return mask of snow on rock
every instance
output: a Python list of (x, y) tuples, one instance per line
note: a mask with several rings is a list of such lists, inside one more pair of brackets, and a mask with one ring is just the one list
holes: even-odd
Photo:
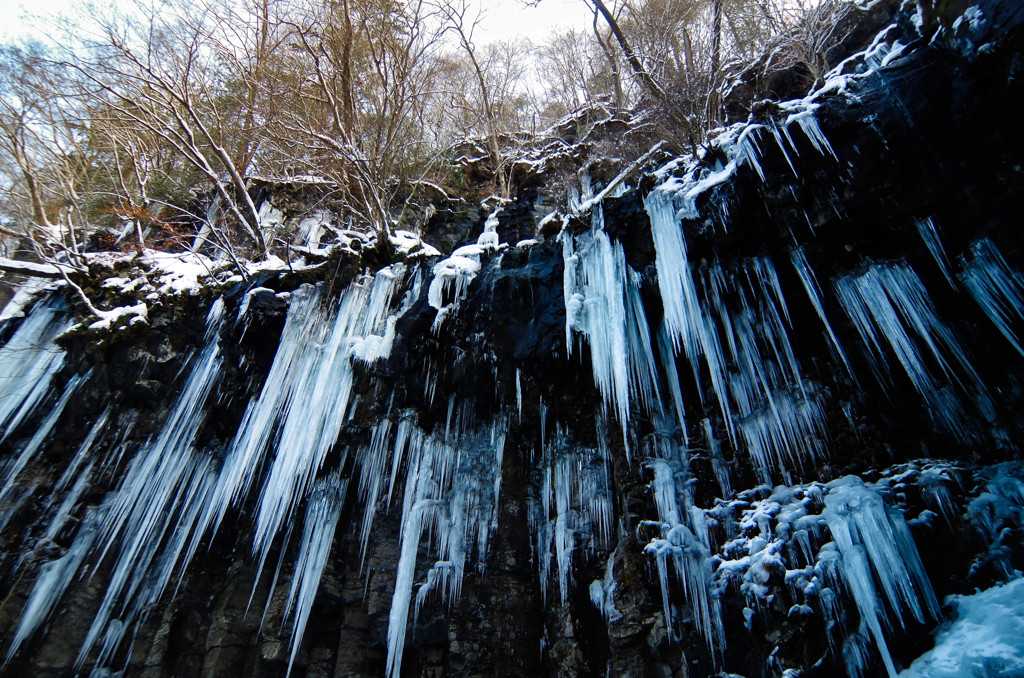
[(434, 247), (424, 242), (418, 234), (405, 230), (395, 230), (393, 234), (389, 237), (389, 241), (394, 248), (397, 254), (407, 257), (427, 257), (440, 256), (441, 253)]
[(1017, 579), (1009, 583), (967, 596), (951, 596), (948, 600), (957, 606), (957, 618), (937, 634), (935, 647), (916, 659), (911, 666), (898, 674), (900, 678), (1012, 678), (1024, 675), (1024, 579)]
[(498, 224), (497, 215), (501, 206), (487, 218), (484, 231), (479, 237), (476, 244), (466, 245), (456, 249), (451, 256), (435, 264), (432, 270), (433, 276), (428, 291), (428, 304), (438, 310), (432, 329), (435, 333), (439, 331), (444, 321), (450, 313), (457, 311), (460, 303), (465, 298), (470, 284), (481, 270), (481, 258), (485, 253), (506, 248), (507, 244), (500, 244), (496, 228)]
[(148, 307), (144, 302), (140, 302), (134, 305), (118, 307), (107, 311), (100, 310), (99, 312), (101, 319), (94, 322), (87, 327), (91, 330), (106, 330), (115, 326), (122, 327), (147, 322), (148, 318)]
[(202, 288), (201, 280), (209, 276), (219, 265), (203, 255), (191, 253), (169, 253), (146, 249), (139, 263), (149, 268), (155, 279), (153, 283), (160, 295), (180, 295), (193, 296), (199, 294)]
[(113, 277), (105, 280), (102, 286), (105, 289), (114, 291), (121, 294), (130, 294), (137, 291), (148, 293), (154, 291), (152, 285), (148, 284), (145, 278), (141, 277), (134, 278), (118, 277)]
[[(250, 275), (263, 272), (276, 272), (289, 270), (289, 264), (276, 255), (270, 255), (265, 259), (258, 262), (253, 262), (247, 266), (247, 270)], [(293, 262), (292, 268), (297, 267)]]
[(568, 217), (561, 214), (556, 210), (545, 215), (536, 226), (537, 233), (544, 229), (547, 225), (556, 221), (562, 222), (559, 230), (564, 229), (568, 222)]

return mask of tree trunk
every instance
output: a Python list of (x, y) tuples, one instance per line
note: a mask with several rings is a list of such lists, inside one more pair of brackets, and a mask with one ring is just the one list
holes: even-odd
[(595, 11), (594, 15), (593, 28), (595, 36), (608, 61), (612, 74), (615, 99), (614, 104), (616, 112), (622, 109), (623, 105), (623, 94), (620, 73), (615, 55), (600, 34), (598, 27), (598, 15)]
[(343, 40), (342, 51), (342, 97), (344, 132), (344, 136), (351, 143), (354, 121), (353, 87), (351, 69), (351, 53), (353, 38), (353, 31), (348, 0), (343, 0), (343, 18), (345, 35)]
[(721, 42), (722, 30), (723, 0), (714, 0), (713, 14), (711, 60), (711, 69), (706, 111), (705, 124), (709, 129), (718, 118), (719, 100), (719, 87), (721, 64)]
[(625, 56), (633, 71), (649, 94), (655, 99), (660, 101), (666, 98), (665, 92), (644, 68), (633, 50), (614, 17), (602, 0), (592, 0), (597, 10), (604, 18), (617, 41), (622, 49)]

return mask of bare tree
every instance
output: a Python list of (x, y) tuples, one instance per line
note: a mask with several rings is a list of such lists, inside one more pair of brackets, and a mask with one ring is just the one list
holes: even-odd
[(292, 78), (292, 95), (279, 127), (279, 138), (319, 164), (319, 171), (339, 185), (350, 211), (381, 233), (389, 233), (391, 218), (387, 209), (393, 197), (392, 180), (431, 154), (422, 146), (416, 118), (423, 108), (440, 31), (433, 9), (421, 0), (403, 4), (387, 0), (344, 0), (308, 4), (289, 25), (289, 42), (294, 48), (295, 62), (288, 66), (289, 73), (309, 75)]
[(222, 75), (214, 52), (207, 41), (209, 33), (205, 22), (217, 19), (205, 13), (185, 19), (165, 5), (159, 11), (139, 6), (136, 17), (99, 21), (99, 33), (86, 53), (72, 53), (66, 62), (92, 84), (105, 101), (107, 107), (134, 130), (153, 136), (177, 151), (184, 160), (208, 180), (239, 227), (249, 237), (258, 257), (267, 256), (267, 246), (259, 224), (259, 213), (248, 193), (245, 177), (223, 141), (224, 112), (219, 108), (216, 87)]
[(492, 43), (483, 50), (478, 49), (474, 41), (474, 35), (481, 20), (482, 15), (471, 16), (468, 0), (444, 0), (437, 5), (446, 20), (446, 27), (455, 37), (467, 61), (471, 78), (476, 82), (483, 119), (483, 131), (494, 168), (496, 187), (501, 197), (509, 198), (511, 189), (507, 174), (509, 169), (502, 153), (502, 136), (515, 114), (514, 91), (525, 70), (522, 66), (531, 47), (527, 42)]
[[(585, 33), (570, 29), (552, 35), (549, 41), (537, 49), (538, 62), (537, 71), (544, 86), (544, 95), (547, 99), (559, 101), (563, 106), (564, 111), (577, 109), (588, 103), (598, 99), (606, 92), (601, 91), (600, 82), (599, 60), (594, 52), (595, 45), (591, 37)], [(617, 93), (615, 99), (616, 106), (621, 106), (621, 97)]]
[(40, 256), (77, 256), (79, 249), (76, 221), (81, 213), (81, 190), (88, 182), (98, 154), (91, 137), (83, 132), (82, 107), (65, 93), (74, 86), (66, 72), (48, 60), (38, 45), (21, 48), (8, 46), (0, 51), (0, 151), (10, 163), (3, 189), (7, 211), (20, 215), (25, 228), (16, 235), (27, 236), (36, 247)]

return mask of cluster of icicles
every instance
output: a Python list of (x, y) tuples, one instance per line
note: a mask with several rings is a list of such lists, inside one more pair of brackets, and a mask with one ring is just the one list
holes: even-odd
[[(289, 669), (294, 662), (348, 492), (357, 483), (363, 560), (371, 542), (375, 515), (401, 502), (401, 545), (388, 631), (387, 675), (398, 677), (409, 620), (433, 597), (454, 600), (470, 563), (485, 567), (491, 531), (497, 529), (505, 439), (515, 410), (479, 423), (472, 403), (450, 396), (444, 429), (425, 434), (411, 412), (391, 411), (377, 422), (366, 445), (336, 450), (339, 431), (355, 409), (355, 367), (389, 357), (398, 318), (426, 294), (441, 320), (454, 312), (496, 242), (494, 220), (478, 245), (434, 266), (429, 285), (422, 269), (396, 264), (352, 283), (337, 299), (326, 299), (318, 287), (305, 286), (291, 294), (287, 319), (272, 367), (223, 455), (199, 447), (195, 440), (220, 377), (222, 327), (244, 319), (245, 303), (235, 318), (220, 301), (209, 311), (205, 343), (188, 361), (182, 386), (160, 431), (132, 454), (118, 488), (83, 515), (70, 548), (41, 567), (5, 657), (9, 661), (46, 620), (77, 575), (106, 559), (113, 563), (102, 601), (78, 655), (78, 663), (111, 668), (162, 595), (177, 588), (201, 544), (213, 538), (228, 513), (254, 497), (252, 556), (276, 585), (287, 552), (296, 554), (284, 611), (292, 626)], [(834, 155), (808, 104), (783, 124), (743, 126), (733, 129), (725, 166), (666, 179), (647, 198), (664, 320), (650, 327), (640, 294), (641, 275), (629, 267), (622, 247), (604, 232), (601, 205), (595, 206), (589, 232), (562, 235), (566, 337), (570, 354), (586, 341), (595, 384), (606, 405), (594, 420), (600, 442), (608, 419), (620, 423), (625, 449), (648, 469), (658, 516), (645, 524), (658, 534), (645, 546), (660, 576), (666, 625), (677, 636), (681, 614), (675, 589), (680, 586), (699, 630), (717, 654), (725, 643), (717, 586), (724, 577), (740, 576), (754, 615), (766, 570), (782, 559), (779, 542), (755, 514), (744, 519), (761, 528), (761, 537), (744, 542), (743, 565), (714, 566), (713, 554), (737, 545), (714, 545), (708, 525), (717, 516), (695, 505), (689, 474), (689, 431), (699, 431), (724, 499), (734, 495), (722, 445), (744, 453), (763, 484), (781, 478), (789, 485), (826, 454), (827, 388), (807, 379), (790, 339), (793, 327), (776, 266), (791, 266), (841, 369), (855, 379), (848, 355), (825, 312), (824, 296), (829, 290), (861, 339), (860, 345), (881, 384), (897, 369), (907, 373), (938, 430), (966, 438), (965, 408), (991, 419), (992, 402), (957, 335), (942, 321), (917, 273), (905, 262), (873, 262), (822, 287), (804, 250), (796, 246), (785, 263), (761, 256), (733, 263), (690, 264), (682, 222), (697, 215), (697, 198), (746, 166), (761, 176), (759, 141), (770, 133), (792, 167), (799, 134), (819, 153)], [(937, 616), (937, 604), (904, 519), (858, 478), (844, 478), (827, 485), (793, 486), (780, 505), (798, 528), (808, 576), (792, 580), (831, 619), (840, 582), (858, 606), (862, 630), (844, 653), (853, 676), (868, 662), (865, 638), (875, 645), (890, 676), (896, 674), (884, 634), (905, 610), (918, 619)], [(541, 593), (566, 602), (573, 586), (573, 551), (607, 552), (617, 542), (608, 445), (582, 446), (540, 404), (541, 449), (534, 462), (530, 522)], [(0, 352), (0, 438), (5, 438), (40, 407), (49, 406), (36, 432), (0, 469), (1, 526), (31, 491), (17, 483), (87, 374), (72, 378), (61, 396), (46, 398), (64, 356), (50, 341), (69, 326), (60, 307), (41, 302)], [(978, 240), (954, 269), (935, 223), (924, 219), (917, 229), (949, 284), (968, 293), (1016, 351), (1024, 354), (1015, 326), (1024, 318), (1024, 281), (990, 240)], [(122, 462), (124, 431), (107, 432), (111, 413), (99, 414), (49, 498), (44, 541), (57, 537), (92, 479)], [(591, 597), (609, 622), (616, 620), (613, 551), (605, 578), (590, 584)], [(417, 559), (425, 534), (436, 558), (416, 590)], [(688, 365), (702, 402), (685, 403), (678, 365)], [(638, 442), (629, 423), (638, 416), (651, 416), (659, 433)], [(100, 438), (110, 441), (106, 457), (91, 449)], [(282, 554), (273, 569), (265, 566), (275, 544)], [(688, 427), (687, 410), (701, 413), (697, 426)], [(387, 385), (376, 383), (381, 403), (388, 401)], [(824, 507), (812, 516), (801, 508), (811, 502)], [(517, 372), (517, 409), (522, 417), (522, 391)]]
[[(252, 529), (252, 555), (259, 564), (253, 594), (275, 543), (280, 545), (267, 606), (289, 551), (296, 554), (283, 617), (293, 625), (288, 671), (294, 662), (331, 546), (351, 478), (341, 476), (352, 453), (362, 506), (361, 551), (365, 561), (376, 513), (401, 498), (402, 538), (388, 634), (388, 675), (398, 676), (411, 606), (416, 615), (432, 593), (449, 600), (458, 597), (467, 562), (486, 562), (489, 531), (495, 528), (507, 423), (503, 417), (478, 425), (472, 403), (450, 398), (444, 433), (424, 434), (409, 411), (392, 413), (378, 421), (366, 445), (331, 456), (343, 424), (353, 414), (354, 363), (371, 363), (390, 354), (397, 320), (425, 290), (422, 273), (397, 264), (354, 282), (334, 304), (322, 299), (322, 288), (305, 285), (290, 295), (288, 316), (274, 361), (258, 395), (250, 402), (235, 436), (222, 455), (196, 445), (207, 402), (217, 390), (223, 358), (222, 330), (228, 322), (244, 322), (250, 297), (269, 290), (252, 289), (234, 318), (219, 299), (209, 311), (203, 348), (187, 359), (184, 381), (159, 432), (132, 454), (119, 486), (100, 506), (86, 510), (72, 543), (61, 556), (41, 566), (4, 660), (8, 661), (45, 622), (75, 578), (109, 557), (113, 564), (103, 598), (77, 657), (76, 670), (90, 660), (95, 670), (118, 670), (114, 663), (161, 597), (177, 588), (201, 544), (213, 539), (227, 513), (257, 493)], [(556, 521), (537, 520), (538, 549), (557, 551), (561, 601), (567, 598), (573, 535), (589, 524), (567, 507), (584, 499), (607, 544), (612, 511), (605, 454), (590, 450), (588, 467), (580, 467), (575, 450), (555, 449), (564, 437), (559, 430), (544, 450), (545, 489), (533, 515), (559, 513)], [(41, 301), (0, 352), (0, 369), (11, 377), (0, 382), (0, 424), (4, 438), (46, 401), (52, 378), (64, 364), (64, 354), (51, 340), (71, 326), (60, 304)], [(92, 481), (120, 464), (126, 453), (125, 430), (108, 432), (112, 418), (109, 408), (98, 417), (55, 486), (45, 510), (47, 526), (38, 544), (52, 544)], [(18, 486), (18, 478), (42, 447), (70, 399), (89, 375), (72, 378), (33, 436), (2, 469), (5, 523), (34, 488)], [(430, 534), (438, 557), (412, 601), (418, 550), (424, 533)], [(107, 432), (107, 457), (96, 451)], [(408, 292), (397, 304), (395, 296), (405, 282)], [(292, 540), (293, 525), (303, 526), (297, 542)]]
[[(806, 379), (791, 341), (793, 326), (774, 260), (763, 255), (724, 264), (717, 260), (694, 265), (688, 257), (683, 221), (697, 217), (696, 200), (748, 164), (760, 177), (758, 138), (769, 128), (789, 162), (798, 149), (788, 128), (795, 123), (816, 151), (835, 156), (811, 114), (791, 115), (786, 127), (739, 126), (727, 151), (730, 162), (716, 172), (699, 169), (661, 183), (645, 200), (656, 252), (657, 278), (664, 314), (661, 324), (650, 327), (640, 294), (641, 275), (628, 266), (623, 248), (605, 233), (600, 205), (594, 211), (591, 231), (573, 236), (563, 232), (568, 349), (581, 339), (587, 341), (594, 378), (608, 408), (622, 422), (627, 454), (630, 446), (628, 419), (640, 412), (653, 418), (657, 431), (645, 454), (659, 520), (646, 523), (661, 532), (645, 547), (658, 566), (669, 633), (683, 612), (674, 605), (671, 590), (679, 585), (697, 627), (715, 655), (725, 647), (718, 592), (737, 568), (718, 554), (736, 544), (713, 544), (709, 528), (714, 510), (695, 507), (688, 449), (708, 451), (723, 499), (733, 495), (727, 466), (720, 453), (724, 442), (745, 455), (764, 487), (781, 478), (790, 486), (827, 455), (826, 387)], [(861, 620), (861, 631), (845, 639), (844, 656), (850, 676), (859, 675), (872, 658), (865, 644), (872, 641), (889, 676), (897, 675), (882, 629), (903, 627), (905, 612), (920, 622), (938, 618), (938, 605), (904, 518), (884, 505), (882, 496), (854, 476), (813, 488), (825, 508), (813, 519), (815, 531), (800, 530), (806, 566), (822, 575), (808, 590), (795, 561), (785, 562), (781, 551), (786, 539), (746, 541), (741, 567), (751, 617), (763, 603), (769, 563), (782, 569), (795, 598), (813, 599), (826, 620), (836, 620), (835, 589), (840, 586), (854, 598)], [(968, 442), (974, 422), (995, 420), (995, 404), (956, 332), (942, 320), (920, 277), (906, 261), (866, 262), (860, 269), (831, 280), (833, 297), (856, 332), (873, 376), (886, 389), (892, 388), (894, 369), (904, 372), (920, 397), (935, 430)], [(1016, 328), (1024, 319), (1024, 276), (1010, 267), (991, 239), (979, 239), (960, 259), (956, 276), (935, 223), (928, 219), (916, 223), (924, 244), (951, 287), (969, 294), (1013, 348), (1024, 354)], [(835, 367), (857, 383), (850, 359), (825, 312), (822, 288), (804, 249), (794, 245), (785, 264), (791, 266), (831, 348)], [(690, 444), (677, 360), (689, 365), (701, 402), (690, 408), (713, 416), (699, 421), (703, 440)], [(596, 581), (591, 593), (596, 607), (608, 610), (608, 586)]]

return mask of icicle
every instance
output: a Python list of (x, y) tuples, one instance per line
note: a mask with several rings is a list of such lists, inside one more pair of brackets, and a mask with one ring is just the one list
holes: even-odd
[(498, 215), (505, 206), (501, 205), (491, 213), (485, 221), (483, 230), (477, 241), (477, 244), (484, 247), (496, 247), (501, 243), (496, 229), (499, 224)]
[(658, 570), (663, 600), (663, 610), (669, 633), (675, 638), (675, 633), (672, 627), (672, 609), (669, 599), (669, 564), (670, 560), (678, 582), (682, 585), (684, 593), (692, 608), (695, 622), (699, 631), (713, 651), (721, 651), (724, 647), (724, 632), (721, 620), (720, 602), (712, 593), (714, 575), (710, 561), (711, 555), (704, 543), (704, 539), (685, 525), (678, 524), (666, 527), (662, 538), (653, 539), (645, 548), (645, 552), (654, 556)]
[[(369, 446), (361, 448), (355, 456), (359, 469), (359, 497), (364, 506), (360, 535), (360, 561), (365, 563), (370, 537), (379, 499), (382, 492), (388, 467), (386, 454), (392, 422), (386, 418), (380, 420), (373, 429)], [(396, 443), (393, 458), (400, 460), (401, 454)], [(398, 469), (397, 464), (392, 467), (392, 473), (396, 473)], [(394, 477), (390, 480), (393, 488)]]
[(772, 395), (770, 406), (751, 411), (741, 406), (737, 428), (762, 483), (771, 484), (771, 469), (787, 470), (799, 467), (803, 458), (815, 460), (824, 454), (823, 440), (826, 434), (825, 413), (819, 398), (775, 391)]
[(531, 514), (531, 530), (534, 537), (534, 556), (538, 566), (538, 577), (543, 604), (547, 605), (548, 583), (550, 579), (551, 549), (553, 533), (550, 520), (552, 492), (552, 469), (549, 464), (541, 470), (540, 499), (539, 506), (533, 504)]
[(791, 260), (812, 305), (825, 328), (831, 342), (847, 370), (852, 375), (852, 370), (845, 352), (838, 340), (825, 314), (821, 299), (820, 289), (818, 285), (816, 277), (807, 260), (805, 252), (801, 247), (791, 252)]
[[(40, 541), (51, 542), (56, 539), (83, 493), (89, 486), (92, 479), (92, 471), (98, 461), (94, 458), (85, 463), (86, 459), (93, 455), (93, 446), (100, 433), (104, 431), (109, 420), (111, 409), (109, 405), (94, 423), (86, 437), (82, 442), (72, 460), (54, 487), (46, 508), (48, 510), (77, 474), (77, 479), (60, 504), (50, 521), (46, 531)], [(81, 467), (85, 464), (84, 471)]]
[(721, 452), (721, 446), (713, 431), (710, 419), (704, 418), (701, 423), (705, 438), (712, 461), (713, 472), (721, 490), (723, 498), (729, 498), (732, 494), (730, 471), (729, 467)]
[(70, 516), (72, 510), (77, 504), (82, 495), (89, 485), (92, 478), (91, 474), (95, 461), (88, 462), (78, 479), (64, 498), (40, 540), (41, 543), (52, 543), (56, 538)]
[(922, 495), (943, 517), (950, 527), (955, 525), (959, 517), (959, 508), (952, 500), (949, 490), (949, 485), (953, 484), (956, 477), (947, 472), (954, 468), (940, 464), (935, 464), (922, 469), (916, 484), (921, 490)]
[(445, 441), (419, 433), (409, 437), (408, 465), (401, 526), (401, 549), (391, 610), (389, 615), (387, 675), (396, 678), (400, 672), (419, 543), (425, 526), (433, 533), (438, 557), (416, 597), (415, 610), (417, 615), (430, 593), (437, 589), (445, 600), (452, 601), (459, 597), (467, 561), (474, 554), (480, 570), (486, 562), (490, 532), (495, 524), (499, 504), (502, 464), (507, 422), (500, 418), (478, 429), (472, 428), (473, 412), (470, 402), (457, 409), (452, 402)]
[(614, 596), (616, 585), (614, 574), (614, 563), (618, 550), (618, 546), (608, 557), (605, 567), (605, 574), (603, 580), (593, 580), (589, 589), (592, 602), (601, 613), (607, 624), (617, 621), (622, 615), (616, 608), (614, 602)]
[(285, 618), (294, 613), (290, 656), (286, 676), (290, 674), (318, 588), (321, 575), (327, 562), (344, 499), (347, 481), (340, 479), (336, 472), (315, 483), (308, 503), (298, 557), (295, 562), (295, 570), (283, 615)]
[(768, 126), (772, 133), (778, 147), (791, 171), (793, 172), (794, 177), (799, 178), (799, 174), (797, 171), (792, 159), (789, 154), (789, 149), (796, 151), (795, 145), (789, 132), (788, 127), (780, 127), (772, 121)]
[(949, 268), (949, 261), (942, 243), (938, 228), (931, 217), (916, 222), (918, 231), (938, 266), (951, 287), (955, 287), (955, 283)]
[[(789, 338), (789, 312), (773, 262), (765, 256), (738, 262), (738, 275), (728, 275), (718, 262), (703, 268), (697, 285), (687, 259), (685, 243), (676, 213), (674, 196), (669, 189), (652, 191), (646, 202), (657, 255), (656, 262), (665, 315), (665, 330), (675, 350), (685, 353), (699, 388), (702, 376), (702, 362), (707, 364), (707, 372), (730, 439), (735, 445), (743, 442), (764, 482), (776, 468), (785, 472), (803, 459), (817, 460), (823, 452), (824, 412), (819, 398), (804, 381)], [(793, 261), (824, 322), (814, 280), (800, 252), (796, 252)], [(667, 369), (671, 390), (677, 376)], [(664, 364), (671, 362), (667, 349)], [(727, 304), (727, 296), (737, 300)]]
[(553, 470), (552, 492), (555, 502), (554, 541), (559, 580), (560, 602), (564, 605), (567, 600), (572, 573), (571, 568), (571, 555), (573, 548), (572, 537), (570, 533), (570, 509), (572, 493), (572, 458), (564, 457), (555, 463)]
[[(938, 619), (939, 607), (908, 527), (902, 518), (886, 507), (880, 495), (867, 487), (856, 476), (848, 476), (829, 483), (823, 515), (842, 555), (840, 573), (858, 608), (862, 622), (874, 640), (890, 678), (896, 678), (897, 673), (883, 635), (883, 625), (890, 625), (893, 619), (904, 628), (903, 609), (907, 609), (916, 620), (923, 623), (926, 615)], [(882, 599), (888, 604), (886, 609), (880, 605)], [(881, 596), (875, 582), (881, 585)]]
[(243, 499), (251, 485), (255, 471), (262, 464), (262, 454), (270, 441), (279, 416), (284, 411), (286, 398), (294, 390), (309, 362), (313, 360), (319, 343), (314, 337), (324, 317), (319, 312), (319, 293), (315, 288), (303, 286), (291, 295), (288, 315), (273, 363), (259, 396), (250, 402), (239, 428), (226, 456), (219, 478), (215, 499), (210, 508), (214, 516), (213, 525), (215, 530), (229, 506)]
[[(621, 245), (612, 243), (604, 231), (596, 230), (576, 238), (581, 250), (574, 254), (570, 234), (562, 234), (565, 260), (565, 301), (567, 312), (567, 340), (570, 346), (573, 329), (585, 337), (590, 345), (591, 363), (595, 382), (604, 397), (605, 406), (613, 408), (625, 434), (633, 401), (648, 409), (658, 401), (657, 386), (658, 379), (651, 343), (650, 334), (639, 293), (639, 276), (627, 266)], [(602, 208), (598, 205), (594, 209), (595, 219), (600, 219)]]
[[(433, 278), (428, 289), (428, 304), (438, 312), (432, 327), (434, 333), (438, 333), (447, 316), (457, 311), (461, 302), (465, 299), (470, 284), (478, 274), (481, 268), (481, 258), (486, 252), (503, 248), (496, 230), (499, 223), (498, 215), (504, 206), (500, 206), (485, 219), (484, 228), (476, 244), (463, 246), (457, 249), (447, 258), (436, 263), (433, 268)], [(446, 304), (446, 298), (452, 299)]]
[(403, 417), (399, 424), (395, 438), (388, 492), (388, 499), (389, 503), (393, 495), (394, 485), (398, 477), (399, 471), (403, 457), (403, 453), (407, 446), (413, 447), (412, 437), (421, 435), (415, 425), (411, 414)]
[(818, 105), (814, 104), (808, 106), (802, 102), (803, 108), (787, 117), (785, 124), (787, 128), (794, 123), (800, 127), (817, 152), (824, 156), (826, 152), (834, 158), (838, 159), (827, 138), (822, 131), (815, 113)]
[(676, 352), (683, 350), (690, 364), (699, 388), (700, 382), (700, 362), (702, 355), (707, 362), (712, 385), (727, 426), (731, 430), (731, 408), (727, 394), (726, 371), (725, 364), (713, 325), (702, 310), (688, 259), (681, 225), (676, 216), (672, 193), (655, 189), (644, 202), (651, 221), (651, 228), (657, 254), (656, 261), (660, 291), (665, 312), (665, 328)]
[(664, 435), (656, 435), (652, 443), (652, 450), (657, 456), (646, 461), (646, 466), (654, 471), (652, 487), (659, 518), (658, 523), (649, 523), (659, 528), (661, 536), (651, 540), (645, 548), (645, 553), (653, 556), (658, 569), (666, 627), (671, 637), (676, 637), (670, 600), (669, 563), (693, 611), (694, 619), (698, 629), (714, 653), (722, 650), (725, 641), (719, 600), (713, 595), (714, 572), (711, 563), (710, 537), (704, 512), (693, 505), (693, 498), (685, 452), (672, 438)]
[(253, 550), (259, 559), (258, 572), (262, 570), (273, 542), (310, 490), (316, 474), (329, 450), (333, 447), (350, 408), (354, 375), (352, 361), (370, 362), (390, 353), (396, 317), (388, 315), (393, 295), (404, 274), (404, 267), (394, 266), (354, 282), (343, 292), (336, 308), (324, 309), (319, 289), (305, 285), (292, 294), (288, 316), (275, 359), (259, 397), (251, 402), (220, 471), (214, 496), (207, 506), (201, 522), (217, 527), (230, 506), (244, 500), (271, 441), (276, 441), (275, 452), (257, 503)]
[(44, 301), (37, 304), (24, 320), (11, 338), (0, 350), (0, 372), (4, 377), (0, 382), (0, 442), (7, 438), (10, 434), (34, 409), (47, 394), (53, 376), (64, 365), (64, 352), (53, 343), (53, 339), (71, 326), (71, 321), (63, 317), (63, 308), (56, 301)]
[(1018, 575), (1012, 558), (1012, 552), (1005, 543), (1005, 539), (1012, 539), (1016, 529), (1010, 530), (1005, 528), (1024, 525), (1024, 482), (1020, 466), (1015, 461), (996, 465), (975, 475), (975, 482), (982, 490), (968, 505), (965, 515), (984, 542), (990, 546), (972, 565), (972, 572), (981, 565), (992, 565), (1006, 580)]
[[(573, 582), (572, 555), (578, 544), (585, 544), (591, 552), (610, 541), (613, 512), (609, 470), (608, 449), (604, 446), (594, 449), (575, 446), (559, 422), (551, 440), (545, 443), (540, 479), (540, 502), (532, 504), (530, 521), (536, 544), (535, 554), (538, 564), (542, 596), (546, 597), (553, 553), (559, 585), (559, 599), (563, 604), (568, 598)], [(603, 435), (603, 422), (599, 414), (596, 420), (599, 440)]]
[[(834, 282), (837, 297), (875, 359), (874, 364), (875, 375), (883, 385), (888, 383), (887, 374), (888, 368), (882, 342), (888, 345), (922, 397), (934, 422), (940, 429), (954, 434), (963, 440), (968, 437), (961, 404), (955, 395), (938, 383), (926, 364), (925, 356), (914, 341), (908, 329), (920, 338), (937, 364), (949, 380), (971, 387), (984, 412), (989, 398), (980, 379), (968, 360), (966, 351), (952, 331), (939, 318), (923, 285), (915, 273), (906, 264), (876, 264), (862, 274), (846, 276)], [(951, 359), (968, 382), (963, 384), (950, 365)]]
[(89, 375), (71, 377), (63, 393), (46, 416), (32, 437), (25, 445), (15, 459), (3, 467), (3, 485), (0, 489), (0, 505), (6, 503), (9, 494), (13, 488), (17, 477), (39, 450), (45, 441), (49, 439), (50, 434), (71, 398), (77, 393), (78, 387), (90, 376)]
[(78, 448), (71, 462), (54, 487), (53, 494), (58, 494), (64, 490), (78, 472), (78, 470), (92, 451), (92, 447), (100, 434), (105, 429), (111, 414), (111, 406), (108, 405), (94, 423)]
[(371, 281), (353, 283), (343, 294), (336, 312), (328, 316), (323, 325), (314, 328), (311, 338), (315, 343), (304, 347), (299, 368), (293, 372), (283, 404), (284, 412), (279, 417), (276, 452), (262, 489), (256, 514), (253, 551), (264, 561), (274, 538), (293, 513), (299, 501), (309, 490), (312, 480), (335, 441), (348, 412), (354, 378), (351, 360), (353, 348), (383, 322), (387, 308), (377, 297), (389, 298), (390, 294), (376, 295), (374, 287), (394, 288), (394, 276), (379, 274)]
[(700, 351), (702, 324), (692, 314), (699, 311), (699, 305), (689, 263), (681, 224), (676, 218), (676, 210), (671, 193), (655, 189), (644, 202), (651, 224), (651, 229), (657, 254), (656, 263), (659, 287), (665, 311), (665, 326), (677, 352), (683, 347), (692, 361)]
[[(766, 179), (761, 163), (762, 153), (758, 142), (758, 138), (763, 127), (759, 125), (749, 125), (740, 133), (733, 147), (738, 164), (745, 164), (753, 168), (763, 183)], [(788, 155), (786, 158), (789, 162)]]
[(685, 409), (679, 376), (675, 361), (675, 356), (664, 322), (658, 328), (656, 338), (659, 354), (664, 371), (676, 418), (684, 444), (688, 444), (688, 434), (685, 416)]
[(1018, 352), (1024, 355), (1024, 349), (1013, 327), (1013, 322), (1024, 320), (1024, 276), (1010, 268), (1002, 255), (991, 240), (983, 239), (973, 244), (971, 251), (971, 259), (965, 263), (960, 279), (978, 304), (1003, 335)]
[(520, 368), (516, 368), (516, 392), (517, 414), (518, 420), (521, 424), (522, 418), (522, 396), (521, 373)]
[[(119, 489), (104, 501), (96, 544), (101, 562), (109, 552), (114, 552), (114, 564), (106, 592), (75, 662), (80, 668), (96, 642), (104, 638), (95, 666), (104, 666), (118, 648), (126, 630), (134, 623), (143, 621), (148, 610), (163, 594), (176, 567), (184, 569), (194, 553), (194, 546), (181, 558), (191, 534), (196, 541), (202, 529), (197, 523), (214, 487), (213, 460), (209, 455), (197, 453), (192, 446), (204, 417), (203, 406), (218, 380), (221, 357), (217, 336), (223, 319), (224, 303), (219, 299), (212, 307), (207, 319), (206, 347), (192, 360), (191, 371), (159, 434), (144, 445), (131, 462)], [(79, 540), (93, 537), (81, 530), (71, 549), (77, 548)]]
[(25, 641), (46, 621), (83, 563), (93, 544), (97, 535), (97, 526), (100, 516), (96, 510), (90, 510), (83, 519), (78, 534), (68, 550), (58, 559), (45, 563), (41, 568), (27, 602), (21, 614), (19, 624), (7, 652), (4, 662), (5, 666)]

